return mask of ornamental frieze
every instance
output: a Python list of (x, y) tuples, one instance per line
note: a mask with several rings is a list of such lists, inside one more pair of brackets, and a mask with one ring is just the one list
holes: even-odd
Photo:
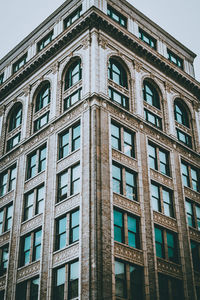
[(173, 188), (173, 182), (172, 178), (170, 178), (155, 170), (151, 169), (150, 168), (150, 173), (151, 179), (155, 180), (157, 182), (163, 184), (161, 185), (165, 185), (169, 187), (169, 188)]
[(135, 263), (140, 265), (144, 265), (143, 251), (133, 248), (130, 247), (119, 243), (115, 242), (114, 247), (114, 253), (115, 257), (117, 257), (132, 263)]
[(177, 232), (177, 222), (176, 220), (166, 216), (158, 212), (154, 211), (153, 214), (154, 221), (155, 223), (160, 225), (164, 227)]
[(113, 193), (113, 204), (125, 210), (129, 211), (129, 212), (140, 216), (141, 215), (140, 204), (135, 201), (133, 201), (121, 195)]
[(171, 262), (163, 260), (164, 259), (157, 258), (157, 265), (158, 271), (163, 273), (166, 274), (166, 273), (173, 276), (180, 278), (182, 278), (182, 272), (181, 265), (177, 265)]
[(138, 170), (138, 165), (137, 160), (134, 159), (128, 156), (127, 156), (121, 152), (114, 149), (112, 149), (112, 158), (124, 165), (128, 166), (127, 167), (131, 168), (137, 172)]
[(30, 219), (30, 220), (24, 222), (21, 226), (21, 235), (23, 235), (37, 228), (38, 227), (42, 226), (43, 214), (42, 214), (35, 216), (36, 217)]
[(190, 198), (190, 199), (195, 201), (199, 203), (200, 203), (200, 193), (197, 192), (193, 190), (192, 189), (185, 186), (184, 187), (184, 193), (186, 197)]
[(24, 189), (24, 191), (25, 193), (30, 190), (34, 188), (39, 185), (45, 181), (45, 171), (42, 171), (42, 172), (38, 174), (32, 178), (25, 182)]
[(17, 277), (17, 281), (25, 280), (36, 275), (37, 275), (40, 270), (40, 261), (37, 261), (19, 269), (18, 268)]
[(68, 246), (67, 248), (62, 250), (58, 252), (53, 254), (53, 267), (57, 266), (57, 265), (65, 263), (74, 259), (78, 257), (79, 255), (79, 243), (76, 243), (76, 244)]
[(195, 240), (200, 243), (200, 231), (194, 228), (189, 228), (189, 232), (190, 236), (191, 239)]
[(64, 213), (68, 213), (66, 212), (70, 211), (80, 205), (80, 194), (76, 194), (78, 195), (70, 196), (72, 197), (68, 198), (57, 204), (56, 203), (55, 212), (55, 216), (56, 218)]

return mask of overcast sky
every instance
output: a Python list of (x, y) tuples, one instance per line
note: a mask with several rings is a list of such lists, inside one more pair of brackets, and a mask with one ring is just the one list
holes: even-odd
[[(129, 0), (130, 3), (173, 36), (191, 50), (198, 55), (194, 62), (196, 78), (200, 82), (200, 15), (199, 17), (200, 9), (200, 0), (133, 0)], [(5, 55), (25, 37), (58, 7), (65, 2), (62, 0), (33, 0), (35, 1), (27, 0), (7, 0), (5, 1), (1, 0), (0, 19), (0, 59)]]

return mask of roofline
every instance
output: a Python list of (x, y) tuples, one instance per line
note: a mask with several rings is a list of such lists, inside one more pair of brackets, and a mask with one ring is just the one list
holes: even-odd
[[(0, 65), (2, 64), (13, 54), (22, 46), (42, 28), (52, 19), (60, 12), (62, 11), (62, 9), (72, 2), (71, 0), (67, 0), (60, 6), (51, 14), (27, 36), (18, 44), (10, 51), (0, 60)], [(138, 15), (151, 24), (157, 29), (170, 39), (187, 52), (188, 52), (194, 59), (197, 55), (181, 43), (158, 25), (137, 9), (131, 4), (125, 0), (120, 0), (121, 2), (132, 10)]]
[[(170, 34), (158, 25), (148, 17), (136, 8), (131, 4), (125, 0), (120, 0), (121, 2), (131, 9), (137, 14), (149, 23), (151, 24), (157, 29), (161, 32), (167, 37), (177, 44), (179, 46), (182, 48), (192, 56), (195, 58), (198, 55), (192, 51), (180, 42)], [(110, 0), (111, 2), (114, 0)]]

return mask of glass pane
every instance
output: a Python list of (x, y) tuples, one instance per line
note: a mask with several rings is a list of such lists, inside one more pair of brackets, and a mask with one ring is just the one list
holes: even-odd
[(155, 147), (151, 146), (153, 145), (148, 145), (148, 154), (154, 158), (156, 158), (156, 151)]
[(32, 279), (31, 281), (30, 296), (30, 300), (37, 300), (38, 298), (39, 282), (39, 278), (35, 278), (37, 279)]
[(62, 187), (68, 184), (68, 172), (66, 172), (60, 175), (60, 187)]
[(63, 267), (57, 270), (57, 279), (56, 284), (57, 286), (61, 285), (65, 283), (65, 267)]
[(136, 234), (137, 229), (137, 225), (136, 218), (134, 218), (130, 216), (128, 216), (127, 220), (128, 218), (128, 230), (131, 231), (135, 232)]
[(80, 178), (80, 165), (78, 165), (72, 168), (72, 181), (76, 180), (76, 179)]
[(72, 234), (72, 242), (71, 240), (72, 243), (79, 240), (79, 226), (78, 226), (74, 228), (73, 227)]
[(197, 171), (191, 168), (191, 176), (193, 180), (197, 181)]
[(185, 203), (186, 205), (186, 209), (187, 213), (188, 213), (192, 215), (193, 215), (192, 204), (190, 202), (186, 201)]
[(73, 105), (75, 103), (79, 100), (79, 91), (76, 92), (76, 93), (71, 96), (71, 105)]
[(128, 184), (132, 186), (136, 185), (134, 183), (134, 174), (130, 173), (131, 172), (126, 171), (126, 184)]
[(24, 243), (24, 251), (26, 251), (30, 249), (31, 243), (31, 236), (30, 235), (26, 237)]
[(114, 224), (119, 226), (122, 227), (123, 227), (123, 214), (120, 212), (116, 210), (114, 210)]
[(60, 235), (59, 238), (59, 248), (57, 249), (61, 249), (65, 247), (66, 245), (66, 233), (64, 233)]
[(163, 189), (162, 190), (163, 196), (163, 200), (168, 203), (171, 204), (170, 195), (171, 194), (167, 191)]
[(128, 132), (124, 130), (124, 141), (128, 144), (132, 145), (132, 134), (131, 134)]
[(74, 139), (80, 136), (80, 124), (78, 125), (77, 126), (73, 128), (73, 137)]
[(116, 137), (119, 138), (120, 136), (120, 128), (117, 126), (113, 124), (111, 124), (111, 134)]
[(113, 92), (113, 100), (120, 104), (121, 106), (122, 102), (122, 96), (116, 92), (114, 90)]
[(159, 190), (158, 186), (157, 186), (153, 184), (151, 184), (151, 192), (153, 197), (158, 198), (159, 198)]
[(79, 263), (77, 260), (77, 262), (70, 264), (70, 280), (73, 280), (79, 278)]
[(136, 235), (134, 233), (130, 232), (128, 232), (128, 245), (132, 247), (136, 248)]
[(165, 153), (160, 150), (159, 153), (159, 157), (161, 162), (165, 164), (167, 163), (167, 157), (166, 153)]
[(113, 177), (119, 180), (120, 182), (121, 180), (121, 168), (114, 165), (112, 165), (112, 173)]
[(168, 247), (170, 247), (174, 248), (174, 235), (168, 232), (167, 233), (167, 243)]
[(200, 218), (200, 207), (198, 206), (196, 206), (196, 214), (197, 218)]
[(163, 242), (162, 231), (158, 228), (155, 227), (155, 238), (156, 242), (158, 242), (162, 244)]
[(123, 241), (123, 237), (122, 228), (120, 227), (114, 226), (114, 240), (122, 243)]
[(65, 232), (66, 230), (66, 220), (67, 222), (66, 217), (65, 217), (63, 218), (58, 221), (59, 223), (59, 227), (58, 232), (59, 234)]
[(77, 212), (72, 213), (71, 222), (72, 227), (74, 227), (78, 225), (79, 225), (79, 211), (75, 211)]
[(41, 244), (41, 239), (42, 231), (40, 230), (41, 231), (37, 231), (35, 234), (35, 245), (37, 245)]
[(121, 182), (114, 179), (113, 180), (113, 192), (118, 193), (120, 194), (121, 192)]

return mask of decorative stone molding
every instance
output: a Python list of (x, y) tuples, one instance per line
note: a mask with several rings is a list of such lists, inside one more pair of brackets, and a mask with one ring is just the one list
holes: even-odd
[(170, 83), (166, 81), (165, 82), (165, 87), (167, 92), (170, 93), (171, 93), (172, 89), (173, 89), (173, 85)]
[(171, 262), (166, 261), (159, 258), (157, 258), (157, 263), (158, 271), (163, 273), (166, 274), (166, 273), (173, 276), (180, 278), (182, 278), (182, 270), (180, 265), (177, 265)]
[(166, 216), (158, 212), (154, 211), (153, 214), (154, 221), (155, 223), (160, 225), (164, 227), (177, 232), (177, 222), (176, 220)]
[(1, 197), (0, 198), (0, 208), (12, 201), (14, 198), (14, 190), (11, 191), (5, 195)]
[(33, 218), (29, 220), (22, 224), (21, 229), (21, 235), (23, 235), (30, 231), (31, 231), (38, 227), (42, 225), (43, 215), (44, 214), (39, 214), (41, 215), (36, 216)]
[(23, 90), (23, 92), (24, 96), (28, 96), (31, 90), (31, 85), (27, 85)]
[(114, 149), (112, 149), (112, 158), (124, 165), (129, 166), (127, 167), (132, 168), (136, 171), (138, 171), (138, 164), (136, 160), (128, 156), (127, 156), (121, 152)]
[(145, 101), (143, 101), (143, 103), (144, 107), (153, 112), (158, 116), (162, 117), (163, 116), (162, 111), (151, 105), (150, 105)]
[(18, 268), (17, 275), (17, 281), (21, 281), (22, 279), (24, 280), (34, 276), (37, 275), (40, 270), (40, 261), (38, 261), (33, 263), (32, 263), (19, 269)]
[(4, 276), (0, 278), (0, 290), (1, 290), (5, 289), (6, 281), (6, 275), (4, 275)]
[(151, 169), (150, 168), (150, 173), (151, 179), (152, 179), (159, 183), (167, 186), (172, 189), (173, 189), (173, 182), (172, 178), (170, 178), (159, 172), (155, 170)]
[(194, 240), (195, 240), (200, 243), (200, 231), (194, 228), (191, 228), (190, 226), (189, 230), (190, 238)]
[(190, 198), (190, 199), (195, 201), (199, 203), (200, 203), (200, 193), (197, 192), (185, 186), (184, 187), (184, 193), (186, 197)]
[(53, 74), (56, 74), (58, 72), (59, 68), (59, 62), (57, 61), (51, 65), (51, 70)]
[(108, 46), (108, 41), (102, 37), (100, 35), (99, 40), (99, 44), (102, 48), (103, 49), (105, 50)]
[(132, 213), (140, 216), (141, 213), (140, 208), (140, 204), (135, 201), (130, 200), (118, 194), (113, 193), (113, 201), (114, 205), (115, 205), (119, 207)]
[(65, 213), (71, 210), (80, 205), (80, 194), (78, 194), (76, 195), (71, 197), (65, 200), (64, 200), (56, 205), (55, 210), (55, 216), (57, 217), (64, 213)]
[(25, 192), (26, 192), (34, 188), (39, 185), (45, 181), (45, 171), (42, 171), (42, 172), (38, 174), (32, 178), (25, 182), (24, 191)]
[(140, 73), (141, 69), (143, 68), (143, 64), (135, 60), (134, 63), (134, 65), (136, 72)]
[(54, 267), (62, 263), (62, 264), (72, 260), (78, 257), (79, 255), (79, 243), (75, 243), (77, 244), (71, 245), (67, 248), (54, 254), (53, 257), (53, 267)]
[(86, 38), (81, 41), (82, 46), (85, 51), (90, 45), (91, 43), (91, 39), (88, 35)]
[(128, 247), (130, 246), (120, 244), (116, 242), (115, 241), (114, 248), (114, 253), (115, 257), (117, 257), (132, 263), (134, 263), (142, 265), (144, 264), (143, 253), (142, 251), (134, 248)]
[(9, 231), (5, 233), (0, 236), (0, 243), (2, 247), (2, 244), (5, 244), (9, 241), (10, 237), (10, 231)]
[(80, 149), (70, 154), (66, 157), (61, 160), (57, 163), (57, 173), (59, 173), (65, 169), (69, 167), (76, 162), (80, 161)]

